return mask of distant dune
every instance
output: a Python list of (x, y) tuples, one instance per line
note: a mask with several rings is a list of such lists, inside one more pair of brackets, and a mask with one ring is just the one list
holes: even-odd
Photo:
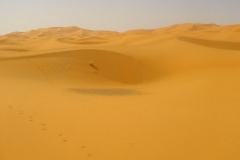
[(63, 27), (43, 28), (26, 32), (16, 32), (0, 36), (0, 160), (82, 160), (86, 159), (105, 160), (201, 160), (224, 160), (240, 160), (240, 153), (240, 47), (240, 25), (221, 26), (213, 24), (194, 24), (188, 23), (174, 25), (169, 27), (146, 30), (142, 29), (127, 31), (122, 33), (111, 31), (95, 31), (74, 27)]

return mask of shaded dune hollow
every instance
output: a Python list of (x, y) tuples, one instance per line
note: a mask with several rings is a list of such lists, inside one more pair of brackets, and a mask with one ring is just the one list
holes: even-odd
[(236, 42), (232, 42), (220, 41), (209, 40), (196, 38), (188, 37), (186, 37), (182, 36), (184, 37), (179, 37), (178, 40), (191, 43), (194, 44), (203, 46), (213, 48), (227, 50), (240, 50), (240, 43)]
[[(114, 52), (105, 51), (99, 50), (93, 50), (86, 49), (82, 50), (78, 50), (58, 52), (32, 56), (20, 57), (20, 59), (27, 59), (33, 63), (44, 71), (47, 78), (52, 81), (58, 83), (61, 81), (68, 82), (66, 83), (73, 81), (81, 83), (87, 82), (88, 83), (100, 83), (104, 81), (111, 81), (118, 82), (126, 84), (137, 84), (143, 81), (142, 71), (142, 67), (140, 63), (135, 59), (129, 56), (124, 55)], [(13, 59), (18, 59), (17, 57)]]
[(56, 40), (58, 41), (58, 42), (70, 44), (84, 44), (88, 45), (97, 44), (107, 43), (107, 41), (103, 39), (99, 38), (98, 40), (97, 38), (93, 39), (87, 38), (89, 39), (68, 39), (60, 38)]

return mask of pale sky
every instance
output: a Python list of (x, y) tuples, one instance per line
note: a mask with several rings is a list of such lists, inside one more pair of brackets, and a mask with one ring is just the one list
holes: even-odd
[(57, 27), (76, 26), (87, 29), (96, 30), (107, 30), (120, 31), (120, 32), (133, 29), (147, 29), (158, 28), (181, 23), (213, 23), (221, 25), (234, 24), (240, 24), (240, 0), (0, 0), (0, 35), (1, 35), (16, 31), (26, 31), (34, 29), (50, 27)]

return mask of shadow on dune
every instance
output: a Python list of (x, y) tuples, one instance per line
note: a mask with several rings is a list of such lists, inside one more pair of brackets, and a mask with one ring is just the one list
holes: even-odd
[(240, 43), (234, 42), (219, 41), (209, 40), (195, 38), (187, 37), (179, 37), (178, 40), (191, 43), (194, 44), (200, 45), (202, 46), (214, 48), (228, 50), (240, 50)]
[(3, 49), (4, 51), (8, 51), (17, 52), (15, 51), (20, 52), (26, 52), (30, 50), (22, 49)]
[(95, 40), (91, 40), (85, 39), (87, 40), (80, 40), (82, 39), (78, 40), (74, 40), (68, 39), (67, 39), (60, 38), (56, 40), (62, 43), (73, 44), (77, 44), (81, 45), (80, 44), (86, 45), (97, 44), (101, 44), (109, 42), (103, 39)]
[[(48, 70), (56, 69), (56, 67), (61, 68), (66, 70), (64, 72), (57, 70), (58, 74), (62, 74), (68, 72), (72, 77), (81, 76), (87, 77), (91, 77), (90, 73), (94, 72), (97, 76), (95, 78), (99, 77), (103, 77), (111, 81), (120, 82), (126, 84), (138, 84), (143, 82), (143, 80), (148, 80), (143, 78), (143, 64), (133, 57), (119, 53), (102, 50), (86, 49), (81, 50), (77, 50), (63, 51), (50, 53), (46, 53), (37, 55), (33, 55), (14, 57), (6, 57), (0, 58), (1, 62), (2, 60), (31, 59), (35, 61), (41, 61), (41, 66), (50, 69)], [(42, 60), (40, 59), (45, 58)]]
[(143, 94), (142, 92), (134, 90), (126, 89), (115, 88), (111, 89), (103, 89), (97, 88), (91, 89), (93, 88), (89, 89), (83, 88), (74, 89), (76, 88), (71, 88), (67, 90), (81, 94), (94, 95), (111, 96), (120, 96), (135, 95), (139, 95)]

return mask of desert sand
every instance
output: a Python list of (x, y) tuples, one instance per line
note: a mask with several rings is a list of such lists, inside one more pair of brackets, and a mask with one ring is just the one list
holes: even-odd
[(98, 160), (240, 160), (240, 25), (219, 26), (214, 24), (180, 24), (163, 28), (148, 30), (133, 30), (121, 33), (109, 31), (93, 31), (75, 27), (65, 27), (43, 28), (26, 32), (15, 32), (0, 37), (0, 160), (83, 160), (87, 159)]

